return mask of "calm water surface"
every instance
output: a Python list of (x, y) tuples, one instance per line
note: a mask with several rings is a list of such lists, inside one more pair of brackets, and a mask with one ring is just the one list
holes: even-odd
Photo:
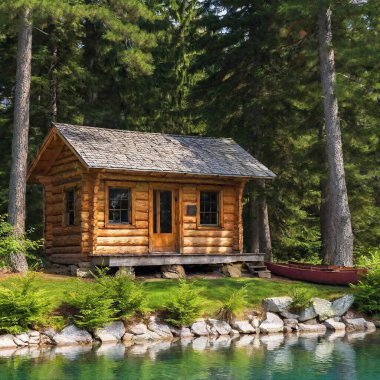
[(330, 380), (334, 379), (349, 380), (380, 380), (380, 333), (366, 334), (358, 333), (347, 336), (332, 335), (322, 337), (314, 335), (298, 337), (294, 335), (285, 338), (281, 335), (264, 336), (260, 338), (246, 336), (234, 341), (221, 337), (215, 340), (200, 338), (194, 340), (171, 343), (167, 342), (154, 343), (147, 345), (138, 345), (127, 348), (123, 345), (104, 345), (98, 348), (68, 347), (45, 350), (0, 350), (0, 380), (64, 380), (69, 379), (92, 380), (141, 379), (145, 380), (156, 379), (254, 379), (277, 380)]

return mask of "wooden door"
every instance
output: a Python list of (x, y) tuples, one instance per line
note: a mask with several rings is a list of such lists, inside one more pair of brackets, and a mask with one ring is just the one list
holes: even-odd
[(165, 187), (161, 188), (157, 188), (153, 187), (151, 190), (150, 215), (150, 252), (170, 252), (168, 253), (176, 252), (177, 248), (177, 236), (178, 228), (177, 224), (178, 218), (178, 189)]

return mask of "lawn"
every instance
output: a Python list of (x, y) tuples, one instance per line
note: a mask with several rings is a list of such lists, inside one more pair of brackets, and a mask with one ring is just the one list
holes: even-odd
[[(205, 314), (212, 315), (218, 309), (218, 302), (229, 297), (232, 292), (247, 284), (249, 309), (254, 310), (259, 310), (262, 299), (267, 297), (288, 295), (293, 287), (301, 287), (309, 290), (311, 295), (329, 299), (337, 298), (345, 293), (350, 292), (350, 288), (333, 286), (319, 285), (309, 283), (290, 281), (283, 281), (279, 279), (242, 278), (238, 279), (226, 278), (216, 278), (212, 279), (200, 279), (190, 280), (195, 288), (196, 287), (206, 300), (204, 310)], [(73, 290), (78, 286), (92, 286), (93, 280), (83, 280), (72, 277), (42, 274), (38, 274), (38, 283), (45, 296), (53, 307), (57, 307), (65, 301), (65, 292)], [(163, 306), (170, 295), (172, 289), (176, 287), (178, 283), (176, 280), (172, 280), (150, 279), (152, 280), (144, 280), (143, 284), (146, 291), (148, 307), (154, 310), (158, 310)], [(4, 286), (11, 287), (17, 276), (7, 276), (0, 279), (0, 285)]]

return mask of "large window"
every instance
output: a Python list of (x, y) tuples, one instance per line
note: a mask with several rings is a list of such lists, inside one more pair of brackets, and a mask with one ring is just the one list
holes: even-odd
[(65, 223), (67, 226), (71, 226), (75, 225), (75, 189), (65, 190)]
[(219, 226), (219, 200), (220, 196), (218, 191), (200, 191), (200, 209), (199, 213), (200, 217), (200, 225), (211, 226)]
[(108, 195), (108, 222), (111, 224), (131, 224), (131, 189), (127, 188), (109, 188)]

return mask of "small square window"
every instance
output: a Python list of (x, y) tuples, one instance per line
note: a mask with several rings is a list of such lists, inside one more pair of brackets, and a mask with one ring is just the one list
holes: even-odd
[(71, 226), (75, 225), (75, 200), (76, 202), (75, 195), (75, 189), (65, 190), (65, 223), (67, 226)]
[(220, 196), (218, 191), (200, 191), (200, 225), (219, 226), (219, 200)]
[(108, 197), (108, 222), (111, 224), (131, 224), (131, 189), (127, 188), (109, 188)]

